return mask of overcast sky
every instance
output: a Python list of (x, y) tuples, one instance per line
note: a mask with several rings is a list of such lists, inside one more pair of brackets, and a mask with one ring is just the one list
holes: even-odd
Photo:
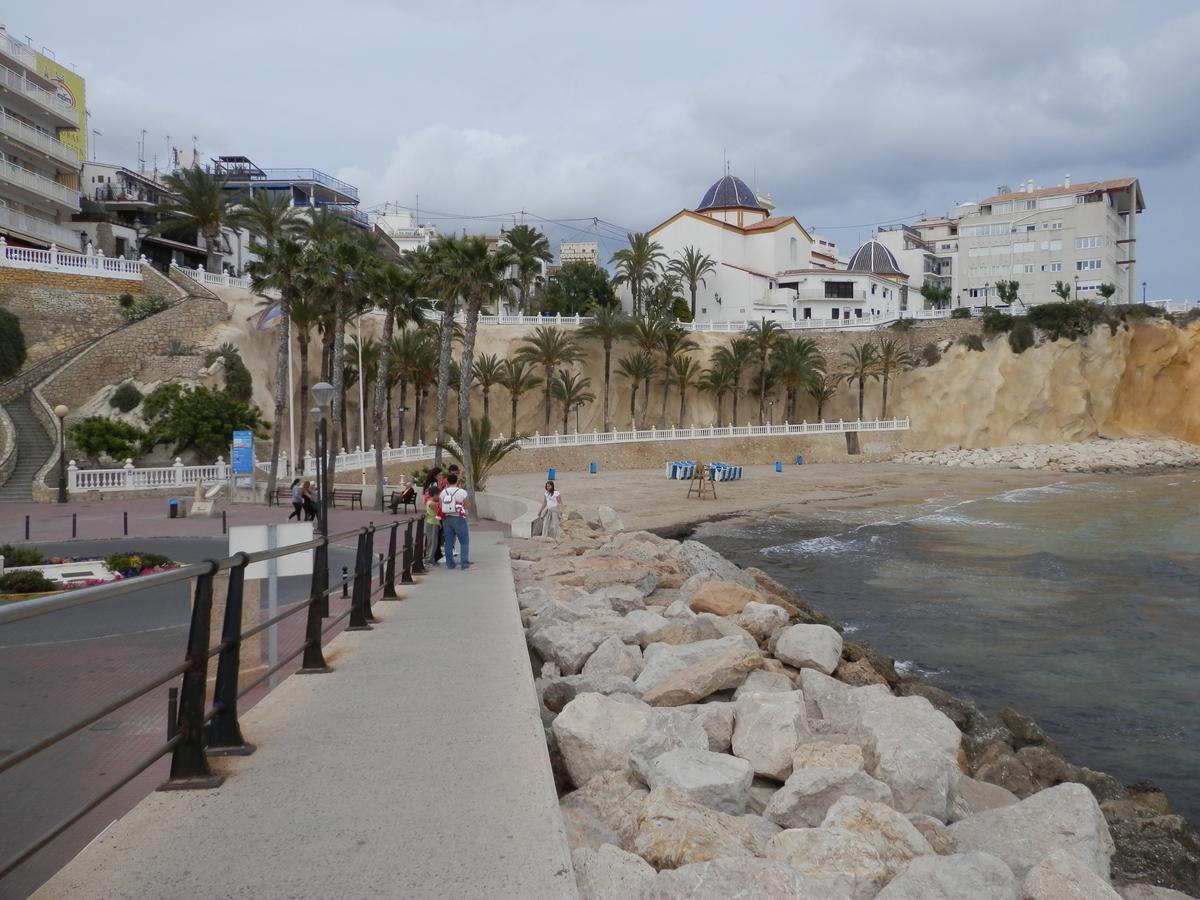
[[(1198, 297), (1191, 260), (1200, 183), (1196, 157), (1200, 139), (1200, 3), (1014, 0), (1002, 3), (888, 2), (823, 3), (594, 0), (508, 0), (504, 2), (361, 0), (147, 5), (136, 15), (67, 0), (17, 6), (5, 14), (9, 32), (49, 48), (84, 75), (100, 160), (135, 164), (139, 135), (146, 128), (147, 161), (197, 137), (202, 155), (245, 154), (263, 167), (312, 166), (358, 184), (365, 208), (390, 200), (433, 214), (579, 220), (548, 229), (554, 240), (596, 234), (591, 218), (642, 231), (698, 201), (728, 158), (733, 172), (773, 195), (779, 210), (835, 238), (845, 253), (870, 236), (874, 225), (937, 213), (1031, 178), (1041, 185), (1134, 175), (1141, 178), (1148, 209), (1139, 220), (1138, 280), (1148, 280), (1150, 297)], [(432, 219), (443, 229), (496, 227), (487, 220)], [(617, 248), (611, 227), (599, 226), (606, 254)]]

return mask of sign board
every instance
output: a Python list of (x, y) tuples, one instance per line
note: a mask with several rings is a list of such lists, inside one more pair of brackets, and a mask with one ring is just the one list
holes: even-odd
[(54, 83), (54, 91), (57, 97), (65, 101), (74, 109), (77, 123), (77, 127), (73, 130), (61, 129), (57, 135), (58, 140), (75, 150), (84, 159), (88, 158), (87, 149), (85, 80), (75, 72), (52, 58), (41, 53), (36, 53), (36, 69), (38, 74)]
[(254, 461), (254, 442), (253, 431), (234, 431), (232, 442), (232, 458), (233, 474), (248, 475), (253, 473)]
[[(274, 525), (233, 526), (229, 528), (229, 555), (240, 552), (253, 553), (277, 547), (307, 542), (313, 540), (313, 523), (291, 523)], [(310, 548), (302, 551), (275, 558), (275, 573), (278, 577), (301, 576), (311, 575), (314, 551)], [(260, 579), (268, 577), (270, 560), (248, 564), (244, 578), (249, 579)], [(276, 531), (273, 542), (270, 530)]]
[(191, 505), (189, 514), (193, 516), (201, 516), (206, 517), (211, 515), (213, 510), (214, 501), (210, 500), (194, 500)]

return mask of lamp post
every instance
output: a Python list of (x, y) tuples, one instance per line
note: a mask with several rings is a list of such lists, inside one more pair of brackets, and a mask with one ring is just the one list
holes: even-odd
[(989, 296), (990, 282), (985, 282), (984, 289), (984, 293), (985, 307), (990, 306), (989, 300)]
[(1146, 295), (1147, 282), (1143, 281), (1141, 285), (1142, 289), (1142, 305), (1147, 306)]
[(317, 426), (317, 438), (320, 446), (318, 467), (319, 514), (318, 527), (319, 533), (328, 536), (328, 499), (330, 491), (330, 474), (328, 460), (328, 440), (327, 429), (328, 417), (335, 389), (328, 382), (319, 382), (312, 387), (311, 392), (317, 405), (309, 412)]
[(1079, 281), (1079, 277), (1077, 274), (1074, 278), (1074, 300), (1078, 300)]
[(772, 399), (768, 401), (768, 419), (769, 425), (774, 426), (773, 408), (776, 401)]
[(59, 478), (57, 503), (67, 503), (67, 498), (65, 447), (65, 434), (64, 421), (69, 411), (67, 406), (59, 404), (53, 410), (59, 424)]

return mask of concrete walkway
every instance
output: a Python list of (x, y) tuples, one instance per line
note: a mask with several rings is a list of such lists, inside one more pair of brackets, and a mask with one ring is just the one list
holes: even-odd
[(378, 624), (372, 632), (343, 633), (325, 651), (335, 673), (289, 678), (242, 719), (244, 733), (259, 749), (250, 757), (214, 760), (228, 780), (216, 791), (154, 793), (102, 835), (35, 894), (37, 898), (363, 898), (575, 898), (577, 894), (537, 708), (506, 550), (496, 532), (475, 532), (472, 549), (476, 568), (468, 572), (435, 569), (399, 603), (376, 602)]

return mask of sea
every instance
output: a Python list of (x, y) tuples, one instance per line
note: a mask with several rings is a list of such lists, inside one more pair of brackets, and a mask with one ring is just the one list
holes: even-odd
[(864, 642), (896, 659), (899, 672), (917, 674), (994, 714), (1007, 704), (1037, 720), (1073, 763), (1107, 772), (1125, 783), (1149, 780), (1166, 790), (1174, 809), (1200, 825), (1200, 490), (1200, 472), (1180, 471), (1151, 475), (1112, 475), (1005, 492), (977, 499), (822, 514), (822, 519), (773, 517), (748, 527), (709, 523), (694, 536), (741, 565), (760, 567), (796, 591), (816, 608), (844, 624), (846, 639)]

